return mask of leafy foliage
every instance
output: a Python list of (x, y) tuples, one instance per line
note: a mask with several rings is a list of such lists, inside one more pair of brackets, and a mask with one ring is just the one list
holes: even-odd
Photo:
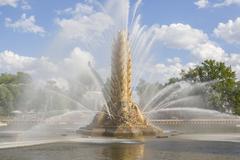
[(176, 83), (177, 82), (181, 81), (181, 79), (174, 77), (173, 77), (169, 79), (167, 83), (165, 83), (165, 86)]
[(237, 114), (240, 114), (240, 87), (239, 82), (237, 83), (236, 79), (236, 75), (234, 71), (232, 70), (231, 66), (227, 66), (222, 62), (218, 62), (214, 60), (206, 60), (194, 68), (192, 68), (187, 71), (182, 71), (182, 80), (189, 80), (193, 82), (213, 82), (211, 83), (210, 84), (210, 89), (207, 96), (209, 96), (209, 101), (214, 108), (214, 109), (225, 112), (228, 111), (232, 111)]
[(19, 95), (22, 93), (25, 86), (26, 85), (30, 83), (31, 83), (31, 78), (28, 74), (21, 72), (19, 72), (15, 74), (17, 75), (12, 74), (8, 74), (4, 73), (0, 75), (0, 115), (7, 115), (17, 108), (17, 103)]

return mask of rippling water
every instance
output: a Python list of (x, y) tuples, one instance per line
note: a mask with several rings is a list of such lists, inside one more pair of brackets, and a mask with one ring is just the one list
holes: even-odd
[(208, 141), (201, 141), (189, 140), (178, 138), (172, 138), (168, 139), (149, 139), (142, 143), (121, 143), (117, 142), (113, 143), (98, 143), (90, 142), (92, 143), (72, 142), (58, 142), (54, 143), (37, 145), (25, 147), (4, 149), (0, 149), (0, 159), (3, 160), (239, 160), (240, 154), (240, 143), (232, 142)]

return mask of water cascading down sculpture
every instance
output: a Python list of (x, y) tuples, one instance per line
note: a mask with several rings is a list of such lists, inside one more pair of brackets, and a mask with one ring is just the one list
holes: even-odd
[(133, 102), (132, 95), (132, 67), (131, 52), (128, 39), (128, 35), (127, 31), (122, 31), (118, 33), (118, 36), (113, 45), (112, 58), (111, 73), (111, 77), (110, 84), (106, 85), (103, 89), (104, 96), (107, 102), (107, 107), (104, 108), (103, 112), (96, 114), (93, 120), (84, 130), (84, 132), (90, 135), (108, 136), (127, 137), (154, 135), (158, 134), (162, 131), (154, 127), (150, 124), (141, 112), (137, 104)]

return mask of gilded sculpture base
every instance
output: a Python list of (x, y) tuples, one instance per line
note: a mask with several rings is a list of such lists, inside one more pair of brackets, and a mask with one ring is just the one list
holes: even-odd
[(162, 134), (162, 130), (151, 125), (141, 113), (138, 108), (136, 104), (131, 104), (131, 106), (123, 104), (122, 102), (121, 107), (114, 107), (120, 109), (116, 111), (111, 113), (118, 113), (113, 115), (110, 118), (109, 114), (108, 114), (104, 112), (96, 114), (91, 124), (83, 128), (81, 128), (77, 131), (78, 133), (90, 136), (100, 136), (130, 138), (146, 136), (157, 136)]

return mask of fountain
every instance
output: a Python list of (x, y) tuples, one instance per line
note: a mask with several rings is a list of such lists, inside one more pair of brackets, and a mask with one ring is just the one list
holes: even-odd
[[(48, 138), (58, 135), (66, 135), (65, 131), (73, 133), (77, 130), (81, 133), (89, 135), (104, 136), (115, 136), (128, 137), (152, 135), (161, 135), (162, 130), (154, 126), (154, 121), (161, 120), (189, 120), (198, 118), (211, 119), (239, 119), (239, 117), (214, 111), (207, 103), (207, 97), (203, 94), (210, 83), (216, 82), (209, 82), (193, 84), (187, 81), (176, 82), (160, 89), (152, 84), (153, 88), (145, 87), (139, 97), (139, 101), (133, 96), (132, 81), (134, 85), (138, 83), (141, 78), (145, 79), (151, 83), (151, 74), (157, 74), (148, 71), (149, 68), (148, 63), (151, 57), (149, 54), (153, 45), (157, 41), (156, 34), (156, 29), (160, 26), (156, 25), (149, 27), (140, 24), (141, 17), (137, 12), (141, 2), (136, 3), (131, 14), (125, 9), (129, 7), (129, 0), (123, 1), (114, 1), (113, 5), (99, 7), (99, 5), (95, 6), (98, 12), (103, 13), (113, 21), (110, 26), (97, 37), (77, 45), (92, 54), (99, 53), (99, 43), (104, 46), (100, 46), (107, 57), (110, 52), (109, 47), (116, 31), (120, 31), (113, 45), (112, 54), (111, 79), (104, 84), (102, 79), (90, 64), (91, 60), (86, 60), (86, 66), (81, 66), (86, 70), (86, 74), (82, 74), (69, 72), (72, 76), (66, 75), (68, 70), (55, 74), (69, 82), (70, 88), (65, 91), (57, 91), (52, 88), (45, 87), (40, 84), (41, 92), (36, 91), (28, 92), (20, 102), (26, 102), (18, 106), (30, 106), (33, 104), (37, 105), (34, 115), (29, 115), (33, 113), (26, 113), (15, 117), (6, 130), (19, 128), (28, 137), (39, 137), (43, 135)], [(39, 99), (40, 104), (35, 104), (34, 97), (39, 97), (39, 95), (46, 95)], [(134, 69), (134, 74), (132, 74), (132, 62)], [(119, 15), (111, 14), (120, 11)], [(146, 72), (149, 77), (143, 77)], [(77, 81), (80, 75), (82, 81)], [(162, 129), (167, 129), (158, 124)], [(129, 21), (130, 15), (132, 15), (132, 19)], [(81, 63), (77, 58), (76, 62)], [(117, 10), (118, 6), (122, 9)], [(103, 74), (107, 75), (104, 70)], [(89, 61), (89, 69), (87, 66)], [(91, 83), (83, 83), (86, 81)], [(88, 36), (93, 36), (93, 33)], [(88, 47), (91, 42), (91, 47)], [(106, 68), (107, 73), (109, 68)]]
[[(83, 63), (80, 58), (73, 56), (74, 62), (68, 59), (68, 61), (73, 67), (61, 68), (52, 76), (57, 79), (66, 81), (68, 85), (62, 88), (53, 82), (44, 84), (38, 81), (31, 86), (27, 88), (19, 103), (19, 110), (23, 112), (0, 123), (0, 151), (1, 159), (23, 160), (28, 159), (62, 160), (71, 159), (77, 160), (86, 159), (92, 160), (97, 159), (113, 159), (117, 160), (144, 159), (152, 160), (157, 159), (218, 159), (222, 160), (229, 159), (239, 159), (240, 137), (240, 117), (227, 113), (217, 112), (208, 102), (208, 87), (216, 81), (201, 83), (193, 83), (189, 81), (180, 81), (173, 84), (163, 85), (155, 81), (151, 74), (155, 75), (160, 74), (151, 70), (153, 66), (148, 64), (151, 59), (150, 50), (157, 39), (155, 31), (160, 25), (146, 26), (140, 24), (140, 16), (137, 12), (142, 0), (137, 1), (134, 8), (130, 8), (129, 0), (107, 0), (106, 6), (95, 1), (85, 1), (90, 4), (82, 6), (78, 4), (76, 10), (80, 13), (80, 17), (74, 17), (74, 21), (84, 20), (95, 23), (86, 26), (89, 39), (85, 40), (80, 44), (74, 38), (74, 45), (93, 55), (100, 64), (96, 64), (89, 58)], [(99, 14), (101, 19), (104, 15), (111, 20), (110, 26), (98, 35), (92, 29), (106, 22), (96, 23)], [(111, 71), (109, 76), (108, 58), (108, 53), (112, 53)], [(168, 137), (175, 136), (164, 140), (159, 140), (156, 138)], [(85, 7), (87, 15), (81, 12)], [(65, 11), (76, 12), (71, 8)], [(137, 84), (142, 78), (145, 82)], [(115, 38), (111, 51), (111, 42)], [(89, 15), (95, 19), (87, 19)], [(98, 58), (99, 54), (104, 61)], [(93, 66), (99, 67), (96, 71)], [(104, 80), (101, 77), (110, 77)], [(63, 19), (67, 22), (67, 16)], [(101, 73), (100, 77), (97, 71)]]
[(121, 31), (118, 33), (118, 37), (113, 46), (112, 59), (111, 79), (110, 86), (106, 86), (103, 89), (104, 96), (106, 101), (107, 101), (107, 105), (103, 111), (97, 114), (91, 123), (85, 128), (78, 130), (88, 134), (93, 135), (109, 136), (126, 137), (144, 136), (149, 135), (153, 135), (161, 133), (161, 130), (156, 128), (151, 125), (141, 112), (138, 105), (133, 101), (132, 96), (132, 88), (131, 84), (132, 80), (132, 68), (131, 51), (129, 45), (128, 39), (128, 35), (127, 31)]

